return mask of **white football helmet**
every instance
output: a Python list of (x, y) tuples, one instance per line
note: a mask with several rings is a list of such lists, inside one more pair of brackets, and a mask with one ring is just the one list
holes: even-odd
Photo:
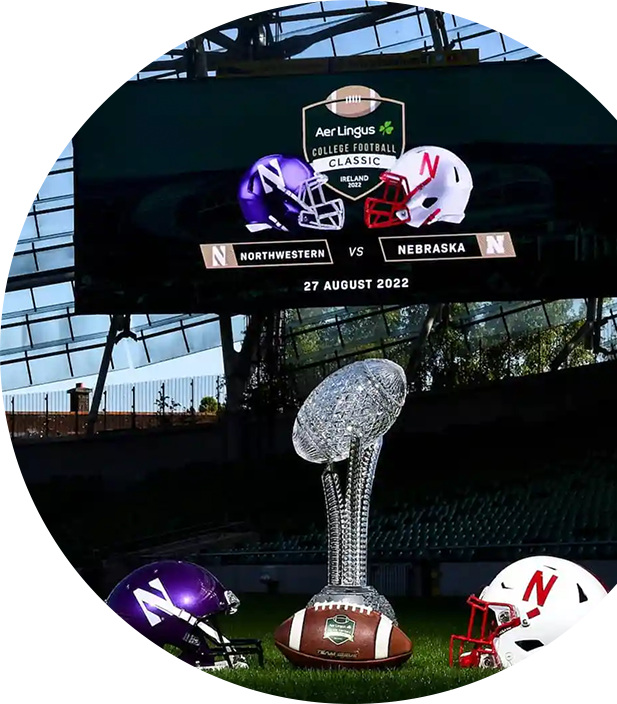
[[(552, 642), (588, 613), (608, 593), (600, 581), (585, 569), (565, 559), (546, 556), (533, 556), (515, 562), (500, 572), (478, 597), (470, 596), (467, 603), (472, 607), (467, 635), (452, 635), (450, 643), (450, 666), (457, 660), (461, 667), (509, 667), (521, 661), (536, 649)], [(480, 623), (475, 623), (477, 615)]]
[(458, 156), (446, 149), (432, 146), (423, 146), (411, 150), (402, 155), (389, 170), (379, 175), (385, 186), (380, 197), (366, 198), (364, 213), (365, 224), (370, 228), (385, 228), (405, 223), (415, 228), (439, 222), (459, 223), (464, 219), (473, 186), (473, 182), (470, 170)]

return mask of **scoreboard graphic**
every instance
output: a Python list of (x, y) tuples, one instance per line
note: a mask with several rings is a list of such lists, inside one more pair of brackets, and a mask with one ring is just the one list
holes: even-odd
[[(75, 222), (76, 310), (80, 313), (246, 312), (259, 308), (553, 298), (614, 295), (614, 273), (617, 262), (617, 232), (614, 228), (612, 178), (617, 161), (617, 121), (582, 87), (548, 61), (480, 65), (440, 70), (424, 69), (253, 79), (129, 83), (121, 88), (85, 124), (75, 138)], [(580, 195), (580, 183), (593, 183), (593, 205)]]
[[(462, 233), (455, 235), (433, 235), (414, 237), (399, 236), (378, 238), (385, 263), (392, 262), (429, 261), (516, 257), (510, 233)], [(256, 243), (252, 242), (210, 244), (200, 245), (205, 267), (211, 269), (320, 265), (334, 264), (327, 240), (307, 240), (303, 241), (276, 241)]]

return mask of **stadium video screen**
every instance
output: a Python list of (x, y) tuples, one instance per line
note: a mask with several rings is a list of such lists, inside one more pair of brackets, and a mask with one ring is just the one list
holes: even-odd
[(617, 156), (617, 121), (586, 90), (547, 60), (529, 62), (324, 75), (129, 82), (108, 99), (84, 125), (74, 139), (76, 210), (76, 306), (79, 313), (245, 312), (258, 307), (280, 307), (573, 297), (616, 295), (617, 238), (614, 223)]

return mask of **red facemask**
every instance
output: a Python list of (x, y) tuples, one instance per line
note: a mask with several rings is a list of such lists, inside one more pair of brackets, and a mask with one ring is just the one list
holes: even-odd
[[(520, 620), (513, 606), (509, 604), (484, 601), (474, 596), (470, 596), (466, 602), (472, 607), (466, 635), (451, 635), (449, 660), (451, 668), (455, 660), (460, 667), (500, 667), (501, 663), (494, 646), (494, 640), (505, 631), (520, 625)], [(498, 625), (490, 608), (500, 609), (502, 616)], [(458, 652), (454, 651), (458, 642)], [(476, 616), (479, 620), (479, 628), (477, 624)], [(490, 623), (489, 616), (493, 619)]]
[[(409, 212), (406, 206), (412, 198), (432, 181), (431, 176), (410, 192), (407, 180), (405, 177), (392, 172), (381, 173), (380, 178), (384, 185), (381, 197), (370, 197), (365, 200), (364, 213), (365, 224), (370, 229), (390, 227), (406, 223), (409, 219)], [(429, 219), (434, 219), (439, 210), (431, 215)], [(397, 213), (401, 214), (400, 218)]]

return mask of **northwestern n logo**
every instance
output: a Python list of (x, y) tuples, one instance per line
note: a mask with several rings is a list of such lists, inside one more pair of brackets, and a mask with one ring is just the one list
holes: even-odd
[(275, 158), (270, 160), (267, 166), (263, 164), (259, 163), (256, 168), (263, 189), (266, 194), (272, 193), (276, 187), (283, 192), (287, 188), (278, 159)]
[(167, 593), (159, 578), (157, 578), (149, 582), (149, 586), (156, 590), (159, 594), (147, 591), (141, 588), (134, 590), (133, 593), (139, 605), (151, 626), (157, 626), (162, 620), (162, 618), (148, 609), (147, 606), (159, 609), (168, 614), (175, 614), (178, 610)]
[[(331, 92), (326, 99), (303, 108), (303, 149), (305, 158), (315, 170), (328, 176), (328, 187), (340, 195), (354, 201), (360, 200), (380, 185), (379, 175), (390, 168), (405, 150), (405, 104), (401, 101), (380, 96), (374, 89), (364, 86), (343, 86)], [(437, 164), (428, 163), (429, 169), (437, 169)]]

